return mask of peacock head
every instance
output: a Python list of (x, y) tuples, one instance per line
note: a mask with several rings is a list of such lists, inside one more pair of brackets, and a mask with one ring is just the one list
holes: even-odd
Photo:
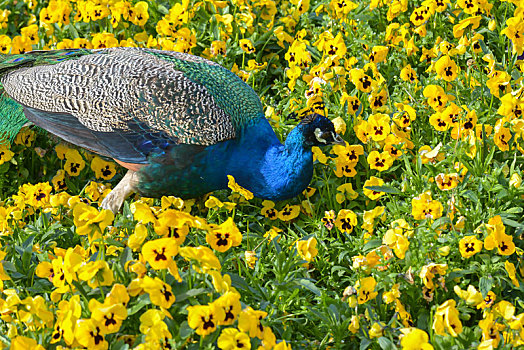
[(327, 118), (319, 114), (310, 114), (302, 120), (297, 128), (299, 129), (304, 138), (304, 145), (308, 147), (317, 146), (322, 146), (335, 144), (344, 145), (345, 143), (341, 136), (336, 133), (333, 123)]

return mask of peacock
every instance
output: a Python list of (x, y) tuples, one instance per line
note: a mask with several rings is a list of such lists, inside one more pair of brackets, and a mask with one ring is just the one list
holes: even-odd
[(313, 163), (311, 147), (333, 144), (344, 144), (344, 140), (337, 134), (331, 121), (322, 115), (312, 114), (301, 121), (288, 135), (284, 145), (279, 140), (263, 113), (263, 105), (254, 90), (233, 73), (213, 61), (189, 54), (142, 48), (107, 48), (98, 50), (72, 49), (49, 51), (36, 51), (15, 55), (0, 55), (0, 131), (6, 139), (13, 138), (21, 128), (29, 122), (75, 145), (113, 159), (128, 170), (122, 179), (100, 205), (117, 213), (128, 194), (135, 192), (148, 197), (174, 195), (183, 198), (194, 198), (216, 190), (227, 188), (228, 180), (227, 175), (232, 175), (237, 183), (261, 199), (280, 200), (296, 196), (306, 188), (312, 179)]

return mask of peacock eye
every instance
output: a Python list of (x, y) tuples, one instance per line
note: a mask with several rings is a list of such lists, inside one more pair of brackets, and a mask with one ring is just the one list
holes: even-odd
[(315, 137), (319, 143), (322, 143), (327, 144), (327, 142), (324, 138), (325, 134), (320, 128), (316, 128), (314, 132), (315, 136)]

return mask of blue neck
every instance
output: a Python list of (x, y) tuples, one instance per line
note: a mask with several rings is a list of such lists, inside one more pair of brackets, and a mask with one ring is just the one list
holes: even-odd
[(265, 117), (260, 122), (245, 129), (242, 136), (238, 138), (238, 144), (234, 147), (227, 167), (229, 174), (234, 176), (236, 180), (240, 185), (253, 192), (256, 197), (273, 200), (281, 200), (293, 197), (300, 193), (307, 187), (311, 180), (313, 172), (312, 154), (311, 148), (304, 145), (304, 140), (300, 126), (293, 129), (288, 136), (284, 145), (281, 144)]
[[(191, 147), (173, 147), (169, 153), (146, 166), (139, 171), (140, 180), (137, 189), (145, 196), (161, 196), (175, 193), (183, 198), (193, 198), (215, 190), (227, 188), (227, 175), (233, 175), (240, 185), (253, 192), (256, 197), (273, 200), (282, 200), (296, 196), (304, 190), (311, 180), (313, 171), (311, 147), (304, 145), (304, 139), (301, 125), (292, 130), (288, 136), (285, 145), (281, 144), (268, 122), (265, 118), (261, 118), (260, 122), (244, 128), (241, 134), (234, 139), (209, 146), (204, 150), (193, 154)], [(186, 166), (180, 166), (179, 160), (189, 159), (190, 163)]]

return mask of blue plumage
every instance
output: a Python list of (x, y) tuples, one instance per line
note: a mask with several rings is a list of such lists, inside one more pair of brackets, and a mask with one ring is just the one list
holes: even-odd
[(234, 74), (213, 62), (186, 54), (134, 48), (113, 48), (100, 50), (37, 52), (15, 57), (0, 57), (0, 80), (4, 89), (4, 100), (19, 105), (18, 111), (26, 117), (9, 115), (18, 125), (26, 119), (69, 142), (105, 156), (111, 157), (130, 170), (101, 205), (114, 211), (118, 210), (127, 194), (134, 190), (146, 196), (174, 195), (186, 198), (199, 196), (215, 190), (227, 188), (227, 175), (233, 175), (237, 182), (261, 198), (279, 200), (296, 196), (309, 184), (313, 172), (311, 147), (343, 142), (328, 119), (319, 115), (309, 116), (290, 132), (284, 146), (280, 142), (263, 114), (262, 104), (253, 90)]
[[(205, 194), (214, 190), (227, 188), (227, 175), (232, 175), (239, 184), (253, 192), (259, 198), (278, 200), (294, 197), (303, 191), (311, 181), (313, 168), (311, 147), (342, 142), (334, 132), (333, 124), (325, 117), (315, 114), (309, 122), (301, 124), (292, 130), (288, 136), (284, 145), (279, 141), (267, 120), (262, 117), (257, 123), (245, 128), (242, 134), (237, 138), (209, 146), (196, 153), (191, 150), (178, 149), (179, 145), (172, 147), (169, 154), (153, 157), (150, 165), (139, 170), (140, 181), (138, 185), (139, 192), (155, 197), (171, 194), (175, 191), (178, 196), (189, 198)], [(191, 158), (187, 167), (179, 168), (180, 163), (172, 160), (176, 158)], [(315, 135), (315, 130), (323, 130), (326, 143), (319, 141)]]

